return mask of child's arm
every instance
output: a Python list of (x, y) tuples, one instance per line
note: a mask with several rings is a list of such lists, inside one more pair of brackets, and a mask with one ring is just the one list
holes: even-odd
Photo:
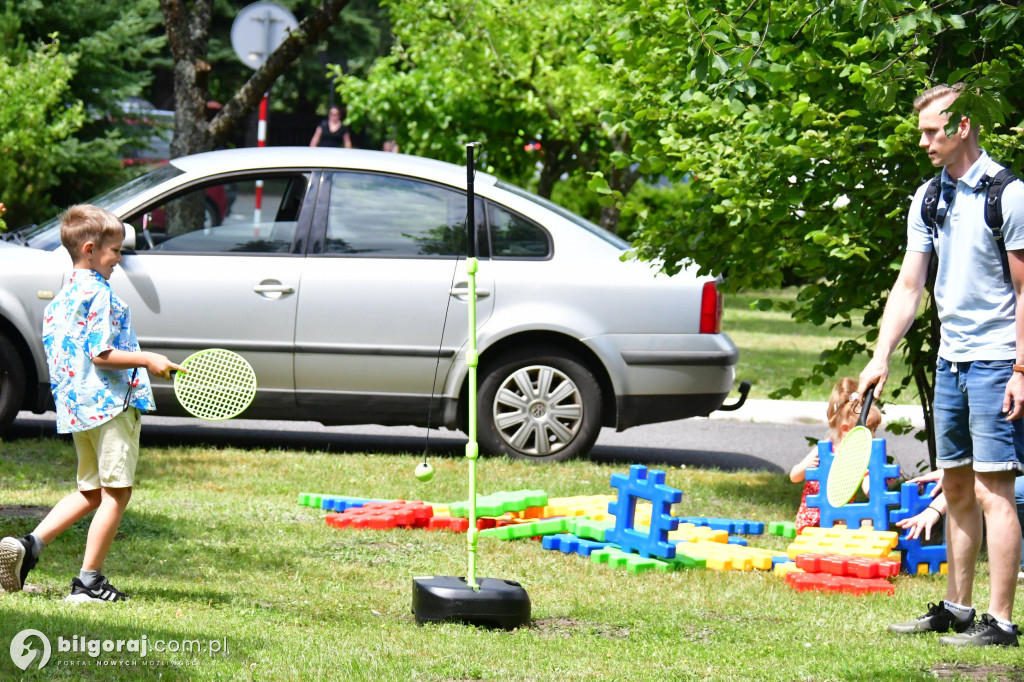
[(790, 478), (792, 482), (797, 483), (804, 481), (805, 477), (805, 473), (807, 469), (817, 467), (819, 463), (818, 450), (816, 445), (806, 456), (791, 469)]
[(110, 349), (92, 358), (93, 364), (98, 368), (110, 370), (117, 370), (144, 367), (152, 374), (170, 380), (172, 370), (183, 371), (182, 367), (174, 363), (162, 354), (144, 351), (124, 351), (116, 349)]
[(923, 529), (925, 531), (925, 540), (930, 540), (930, 533), (932, 528), (941, 518), (947, 509), (947, 505), (944, 494), (941, 494), (935, 498), (929, 506), (916, 516), (896, 522), (896, 526), (903, 529), (909, 529), (908, 538), (915, 539), (919, 537)]

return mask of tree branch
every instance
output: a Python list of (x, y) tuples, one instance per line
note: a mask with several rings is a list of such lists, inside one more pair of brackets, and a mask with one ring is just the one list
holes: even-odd
[[(207, 130), (214, 146), (225, 139), (228, 135), (257, 104), (273, 83), (302, 53), (312, 43), (330, 26), (349, 0), (322, 0), (315, 10), (300, 22), (298, 26), (267, 59), (208, 125)], [(161, 0), (162, 4), (166, 2), (175, 4), (180, 0)]]

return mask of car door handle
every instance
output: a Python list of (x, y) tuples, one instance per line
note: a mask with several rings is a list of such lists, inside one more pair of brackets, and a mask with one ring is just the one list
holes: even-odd
[(252, 290), (257, 293), (263, 294), (267, 293), (290, 294), (294, 293), (294, 288), (290, 286), (279, 284), (265, 284), (261, 283), (261, 284), (254, 285)]
[[(469, 291), (468, 284), (464, 283), (459, 283), (449, 290), (450, 295), (455, 297), (462, 296), (469, 296)], [(490, 296), (490, 290), (477, 288), (476, 293), (477, 298), (484, 298)]]

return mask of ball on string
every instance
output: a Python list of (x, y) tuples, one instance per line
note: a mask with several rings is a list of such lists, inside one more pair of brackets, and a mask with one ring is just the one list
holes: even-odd
[(428, 482), (434, 477), (434, 471), (431, 465), (425, 461), (417, 466), (414, 473), (417, 479), (422, 482)]

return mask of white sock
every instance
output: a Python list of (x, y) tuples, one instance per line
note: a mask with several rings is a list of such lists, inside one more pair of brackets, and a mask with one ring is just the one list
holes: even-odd
[(973, 607), (967, 606), (947, 601), (943, 601), (943, 606), (960, 620), (964, 620), (973, 616)]
[(992, 617), (998, 626), (1006, 632), (1011, 633), (1015, 632), (1015, 627), (1013, 623), (1009, 621), (993, 616)]

